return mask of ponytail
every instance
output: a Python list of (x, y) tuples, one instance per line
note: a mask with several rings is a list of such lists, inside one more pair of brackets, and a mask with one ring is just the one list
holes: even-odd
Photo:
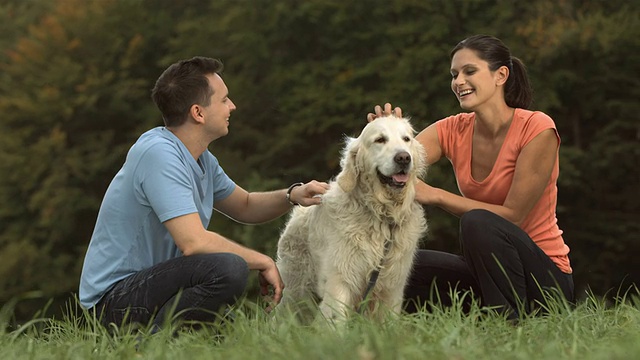
[(510, 74), (505, 86), (505, 101), (509, 107), (528, 109), (531, 105), (533, 98), (533, 92), (528, 77), (526, 68), (522, 61), (518, 57), (511, 56), (509, 63), (507, 66), (510, 70)]

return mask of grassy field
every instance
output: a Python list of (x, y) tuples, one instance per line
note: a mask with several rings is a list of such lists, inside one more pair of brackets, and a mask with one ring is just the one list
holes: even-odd
[(561, 301), (551, 301), (546, 315), (526, 317), (517, 324), (508, 323), (501, 315), (489, 314), (476, 306), (467, 315), (457, 306), (393, 318), (383, 323), (374, 323), (356, 315), (346, 327), (336, 330), (326, 324), (300, 326), (292, 318), (279, 320), (275, 326), (273, 319), (256, 305), (246, 303), (236, 310), (234, 321), (198, 330), (182, 330), (166, 329), (152, 335), (145, 329), (134, 331), (115, 329), (111, 332), (94, 324), (95, 320), (85, 313), (78, 316), (64, 316), (60, 319), (35, 318), (13, 330), (10, 326), (9, 305), (3, 307), (0, 317), (0, 359), (286, 359), (473, 359), (640, 359), (640, 299), (636, 289), (633, 294), (627, 293), (611, 304), (592, 296), (571, 307)]

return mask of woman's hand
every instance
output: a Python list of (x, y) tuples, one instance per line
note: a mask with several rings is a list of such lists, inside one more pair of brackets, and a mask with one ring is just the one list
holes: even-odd
[(374, 113), (367, 113), (367, 121), (370, 122), (374, 120), (379, 117), (387, 116), (392, 115), (401, 119), (402, 115), (402, 111), (400, 107), (393, 108), (390, 103), (385, 103), (384, 108), (378, 105), (374, 106)]

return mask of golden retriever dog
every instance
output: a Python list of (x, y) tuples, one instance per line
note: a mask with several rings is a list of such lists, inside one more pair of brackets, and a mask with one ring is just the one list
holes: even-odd
[(427, 227), (423, 208), (414, 200), (416, 180), (426, 171), (424, 148), (413, 138), (415, 132), (407, 119), (388, 116), (379, 118), (367, 124), (357, 139), (347, 137), (341, 160), (341, 170), (318, 206), (295, 208), (279, 240), (277, 254), (277, 264), (285, 285), (282, 302), (276, 309), (289, 309), (304, 319), (305, 309), (308, 321), (309, 307), (300, 305), (320, 300), (320, 312), (327, 320), (342, 322), (360, 307), (363, 314), (376, 319), (381, 319), (390, 312), (401, 313), (403, 293), (418, 244)]

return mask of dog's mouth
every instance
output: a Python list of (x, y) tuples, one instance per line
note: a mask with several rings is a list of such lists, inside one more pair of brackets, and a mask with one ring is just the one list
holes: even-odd
[(409, 180), (409, 175), (403, 170), (397, 173), (390, 176), (384, 176), (378, 169), (377, 174), (379, 179), (382, 183), (395, 188), (403, 188)]

